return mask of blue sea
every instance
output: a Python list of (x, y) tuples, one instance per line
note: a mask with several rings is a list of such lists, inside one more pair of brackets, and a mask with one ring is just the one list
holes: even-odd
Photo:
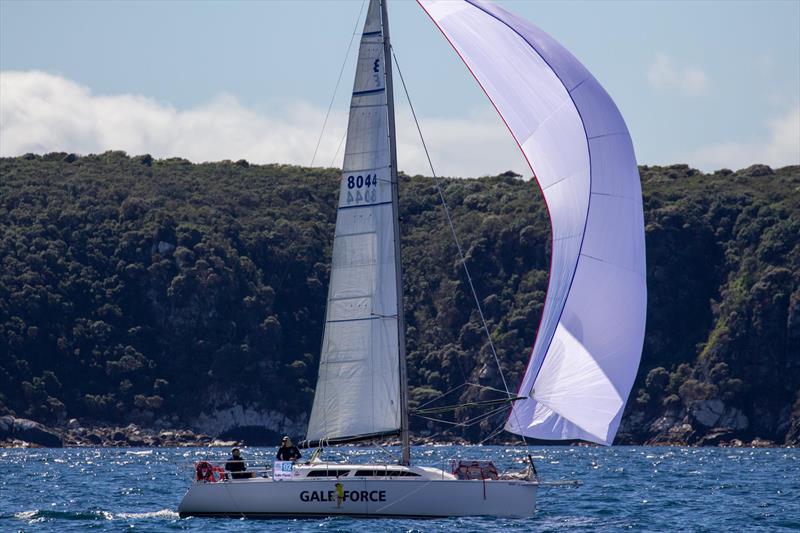
[[(614, 531), (618, 530), (689, 531), (800, 531), (800, 449), (738, 449), (651, 447), (579, 447), (423, 446), (415, 448), (415, 464), (447, 467), (451, 458), (492, 459), (500, 468), (520, 468), (516, 461), (530, 452), (542, 480), (580, 480), (583, 484), (578, 488), (558, 487), (540, 489), (536, 515), (528, 519), (501, 519), (486, 517), (421, 520), (333, 518), (329, 519), (257, 521), (252, 520), (179, 518), (175, 510), (191, 479), (193, 462), (202, 459), (224, 459), (228, 450), (211, 448), (105, 449), (82, 448), (62, 449), (0, 449), (0, 531), (250, 531), (367, 532), (422, 531)], [(356, 461), (384, 460), (382, 451), (356, 447), (343, 450)], [(251, 463), (269, 463), (275, 450), (268, 448), (244, 448), (245, 458)]]

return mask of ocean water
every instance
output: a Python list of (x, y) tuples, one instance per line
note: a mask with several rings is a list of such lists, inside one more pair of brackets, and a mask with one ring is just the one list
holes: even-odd
[[(426, 520), (333, 518), (304, 520), (180, 519), (175, 511), (191, 479), (193, 462), (202, 459), (224, 459), (228, 450), (207, 448), (113, 449), (0, 449), (0, 531), (306, 531), (310, 532), (433, 531), (614, 531), (618, 530), (749, 531), (800, 531), (800, 449), (737, 449), (650, 447), (501, 447), (427, 446), (415, 448), (415, 464), (445, 467), (453, 457), (492, 459), (501, 468), (517, 468), (516, 460), (531, 452), (542, 480), (578, 479), (584, 483), (578, 488), (557, 487), (540, 489), (535, 517), (527, 519), (504, 519), (481, 517)], [(268, 463), (273, 456), (273, 448), (244, 448), (245, 458), (251, 463)], [(382, 451), (365, 448), (349, 448), (350, 459), (359, 461), (382, 460)]]

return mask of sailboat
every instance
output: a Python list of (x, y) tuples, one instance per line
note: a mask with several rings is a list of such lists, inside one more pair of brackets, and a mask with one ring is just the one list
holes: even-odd
[[(417, 0), (466, 65), (504, 121), (531, 166), (549, 210), (552, 235), (550, 277), (543, 313), (528, 367), (510, 409), (505, 430), (534, 439), (582, 440), (611, 445), (637, 372), (644, 336), (646, 300), (643, 210), (640, 183), (632, 142), (623, 118), (609, 95), (573, 55), (539, 28), (484, 0)], [(357, 516), (433, 517), (477, 515), (524, 517), (533, 515), (540, 482), (532, 475), (506, 479), (477, 463), (479, 475), (470, 475), (470, 468), (450, 471), (412, 464), (406, 371), (396, 145), (392, 76), (392, 60), (386, 0), (370, 0), (360, 43), (340, 185), (325, 324), (316, 392), (307, 430), (306, 446), (317, 447), (400, 436), (400, 460), (384, 464), (355, 464), (312, 461), (305, 464), (279, 464), (270, 475), (248, 479), (228, 479), (206, 463), (180, 503), (180, 515), (251, 517), (348, 515)]]

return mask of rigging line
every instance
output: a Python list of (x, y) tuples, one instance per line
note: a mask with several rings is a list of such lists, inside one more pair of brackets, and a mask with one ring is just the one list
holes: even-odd
[(507, 392), (490, 386), (481, 385), (477, 384), (468, 384), (470, 385), (479, 387), (485, 390), (493, 391), (494, 392), (504, 393)]
[(444, 393), (440, 394), (432, 399), (418, 406), (417, 409), (421, 409), (434, 402), (456, 391), (469, 385), (471, 385), (466, 382)]
[(309, 166), (313, 167), (321, 141), (323, 137), (326, 126), (342, 79), (343, 74), (355, 37), (358, 33), (358, 27), (363, 10), (367, 0), (364, 0), (361, 5), (351, 37), (340, 71), (323, 123), (321, 131)]
[(501, 406), (501, 407), (494, 409), (482, 414), (465, 420), (461, 422), (453, 422), (420, 415), (413, 415), (419, 418), (432, 421), (437, 423), (449, 425), (451, 427), (428, 437), (432, 439), (438, 436), (445, 433), (449, 430), (457, 427), (461, 427), (465, 428), (473, 426), (496, 415), (501, 413), (505, 410), (505, 406)]
[(346, 129), (340, 140), (335, 153), (333, 157), (329, 166), (333, 167), (338, 156), (338, 154), (346, 137), (347, 133)]
[(419, 417), (441, 422), (447, 424), (451, 424), (455, 426), (461, 426), (468, 427), (480, 422), (504, 411), (506, 406), (500, 406), (485, 412), (466, 419), (460, 422), (452, 422), (440, 419), (433, 418), (422, 415), (415, 415)]
[(468, 418), (462, 421), (457, 422), (440, 419), (418, 414), (413, 414), (419, 418), (425, 419), (444, 424), (447, 424), (456, 427), (462, 426), (464, 427), (468, 427), (485, 419), (490, 418), (496, 414), (501, 413), (505, 408), (505, 406), (501, 406)]
[(437, 190), (455, 243), (482, 323), (483, 328), (485, 332), (503, 384), (506, 393), (510, 399), (512, 395), (509, 389), (487, 325), (482, 310), (464, 255), (461, 245), (456, 233), (449, 209), (446, 202), (441, 185), (441, 181), (435, 172), (429, 152), (424, 138), (399, 65), (395, 54), (392, 47), (392, 54), (407, 100), (409, 104), (416, 127), (433, 176), (435, 181)]
[[(424, 408), (432, 403), (449, 395), (463, 388), (470, 387), (476, 387), (480, 389), (488, 390), (497, 392), (504, 393), (504, 391), (491, 387), (465, 381), (465, 382), (437, 396), (418, 406), (415, 410), (419, 412)], [(502, 401), (508, 401), (507, 399)]]
[(497, 414), (503, 413), (503, 407), (486, 413), (477, 417), (470, 418), (462, 422), (453, 422), (420, 415), (414, 415), (421, 419), (451, 426), (449, 429), (454, 429), (457, 427), (467, 428), (475, 425)]
[[(413, 411), (418, 412), (428, 411), (425, 407), (461, 389), (468, 387), (474, 387), (483, 390), (487, 390), (504, 394), (507, 392), (496, 388), (475, 383), (465, 382), (445, 392), (440, 394), (435, 397), (416, 407)], [(496, 402), (501, 401), (503, 402), (516, 401), (524, 397), (515, 396), (514, 397), (498, 400), (490, 400), (490, 402)], [(471, 403), (467, 403), (465, 404), (459, 404), (458, 407), (474, 405)], [(442, 409), (440, 408), (429, 408), (432, 409)], [(486, 402), (477, 402), (481, 404)]]
[(380, 451), (381, 451), (385, 453), (394, 460), (399, 462), (400, 459), (398, 457), (383, 446), (381, 446), (379, 442), (378, 442), (374, 440), (370, 442), (374, 446)]
[(505, 421), (506, 420), (502, 420), (500, 424), (498, 425), (494, 431), (493, 431), (486, 437), (479, 442), (480, 445), (484, 444), (484, 443), (500, 434), (504, 429)]
[(455, 411), (462, 408), (471, 408), (483, 406), (488, 406), (505, 404), (524, 399), (525, 399), (524, 395), (511, 398), (501, 398), (493, 400), (477, 401), (431, 408), (422, 409), (418, 408), (411, 411), (412, 414), (443, 414), (449, 412)]

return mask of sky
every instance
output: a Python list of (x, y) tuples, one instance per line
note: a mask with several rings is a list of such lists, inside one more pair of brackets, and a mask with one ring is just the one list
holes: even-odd
[[(252, 162), (339, 166), (358, 42), (347, 48), (364, 15), (363, 0), (134, 1), (0, 0), (0, 157), (55, 151), (94, 153), (112, 149), (199, 161), (247, 159)], [(775, 167), (800, 163), (800, 1), (508, 1), (497, 2), (546, 30), (580, 59), (609, 92), (627, 121), (640, 165), (686, 163), (706, 171), (765, 163)], [(513, 170), (525, 176), (532, 175), (506, 128), (455, 53), (414, 0), (391, 0), (389, 6), (392, 41), (435, 166), (441, 176), (480, 176)], [(430, 173), (397, 78), (396, 93), (399, 168), (410, 173)], [(345, 66), (337, 93), (332, 100), (343, 62)], [(333, 107), (324, 131), (322, 127), (330, 103)]]

